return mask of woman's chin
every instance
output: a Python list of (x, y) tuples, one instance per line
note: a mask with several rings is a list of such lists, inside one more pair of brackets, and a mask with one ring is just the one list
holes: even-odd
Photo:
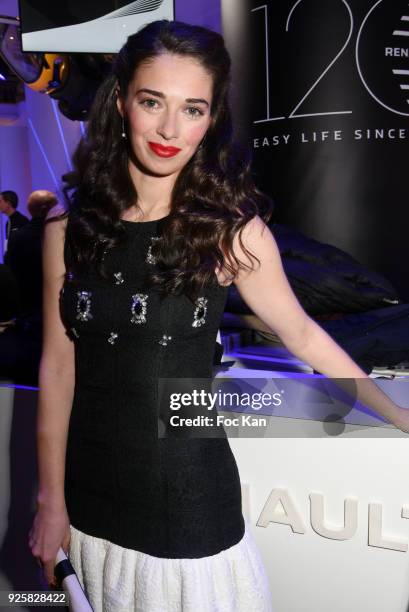
[(165, 177), (179, 172), (181, 168), (178, 165), (176, 168), (175, 164), (164, 158), (163, 160), (159, 159), (143, 158), (137, 158), (134, 154), (130, 159), (131, 163), (142, 172), (150, 176), (161, 177)]

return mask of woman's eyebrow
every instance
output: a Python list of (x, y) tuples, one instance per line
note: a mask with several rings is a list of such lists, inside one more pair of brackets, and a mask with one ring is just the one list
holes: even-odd
[[(142, 92), (150, 94), (160, 98), (166, 98), (165, 94), (162, 92), (157, 91), (146, 88), (141, 88), (135, 93), (137, 94)], [(207, 105), (205, 106), (209, 106), (209, 104), (205, 99), (201, 98), (188, 98), (184, 100), (189, 103), (201, 103)]]

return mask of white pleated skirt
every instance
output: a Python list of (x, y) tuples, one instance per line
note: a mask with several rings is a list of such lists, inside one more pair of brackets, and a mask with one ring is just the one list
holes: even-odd
[(273, 612), (271, 596), (266, 572), (258, 549), (252, 535), (250, 525), (245, 520), (245, 534), (237, 544), (212, 556), (195, 559), (175, 559), (159, 558), (131, 549), (124, 548), (105, 540), (88, 535), (70, 525), (71, 538), (69, 550), (69, 557), (86, 595), (95, 612)]

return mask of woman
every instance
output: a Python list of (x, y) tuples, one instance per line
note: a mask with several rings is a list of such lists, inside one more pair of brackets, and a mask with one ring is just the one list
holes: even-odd
[[(166, 439), (158, 437), (158, 378), (211, 378), (215, 342), (230, 283), (234, 282), (253, 311), (278, 333), (293, 352), (330, 377), (366, 377), (360, 368), (305, 314), (288, 285), (274, 239), (264, 223), (271, 215), (267, 201), (252, 184), (248, 160), (233, 146), (228, 97), (230, 61), (221, 36), (206, 29), (177, 22), (153, 22), (129, 38), (119, 54), (114, 69), (98, 91), (85, 137), (76, 153), (68, 218), (48, 223), (44, 243), (44, 345), (41, 363), (38, 423), (39, 475), (38, 509), (29, 538), (33, 555), (42, 563), (48, 581), (53, 581), (53, 560), (60, 545), (67, 551), (95, 610), (192, 611), (271, 611), (271, 600), (265, 570), (241, 511), (240, 480), (227, 438)], [(403, 412), (372, 385), (371, 392), (390, 417), (400, 424)]]

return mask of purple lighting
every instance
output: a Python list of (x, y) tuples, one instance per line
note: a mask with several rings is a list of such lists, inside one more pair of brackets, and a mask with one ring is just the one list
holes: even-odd
[(6, 78), (1, 72), (0, 75), (0, 80), (1, 80), (5, 81), (6, 79)]

